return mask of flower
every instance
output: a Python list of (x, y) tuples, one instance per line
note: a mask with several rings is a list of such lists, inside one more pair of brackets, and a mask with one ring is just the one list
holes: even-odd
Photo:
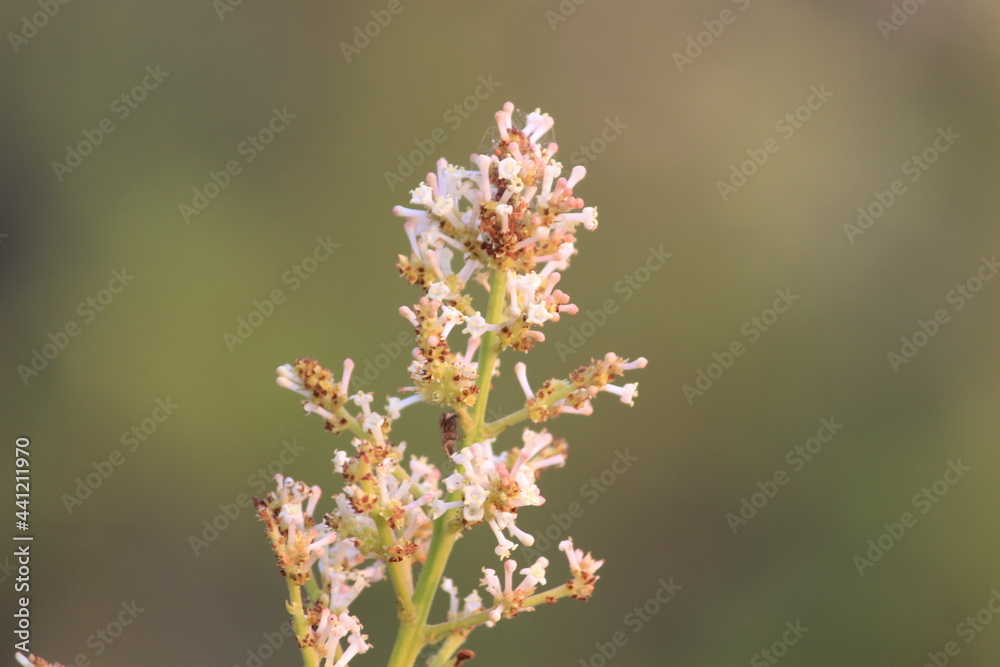
[[(310, 585), (306, 604), (301, 590), (291, 596), (299, 647), (324, 667), (343, 667), (370, 648), (360, 620), (348, 609), (367, 587), (391, 574), (401, 623), (424, 623), (430, 606), (429, 592), (439, 585), (449, 598), (446, 625), (403, 628), (399, 636), (427, 642), (463, 637), (478, 623), (492, 624), (531, 609), (530, 604), (570, 596), (585, 600), (592, 594), (602, 562), (574, 547), (571, 538), (561, 543), (572, 577), (567, 583), (536, 594), (538, 587), (547, 585), (549, 561), (544, 556), (522, 568), (509, 556), (520, 545), (531, 547), (536, 539), (518, 525), (519, 511), (546, 502), (537, 483), (544, 470), (565, 465), (569, 446), (544, 429), (522, 428), (520, 445), (495, 453), (494, 444), (504, 431), (521, 421), (543, 422), (563, 414), (591, 415), (595, 397), (607, 391), (631, 407), (638, 392), (638, 383), (615, 384), (624, 373), (646, 367), (646, 358), (630, 361), (611, 352), (567, 374), (531, 386), (526, 364), (518, 360), (512, 371), (525, 396), (524, 406), (507, 416), (491, 415), (485, 401), (499, 373), (498, 354), (509, 349), (524, 353), (545, 340), (543, 328), (581, 310), (559, 286), (577, 251), (577, 232), (598, 228), (598, 212), (573, 192), (588, 172), (575, 165), (566, 177), (554, 143), (541, 143), (555, 121), (538, 110), (528, 114), (521, 128), (514, 125), (514, 105), (508, 102), (494, 115), (500, 139), (493, 148), (472, 156), (467, 169), (441, 160), (411, 192), (407, 205), (392, 208), (402, 222), (408, 251), (397, 256), (400, 275), (422, 291), (416, 301), (397, 310), (412, 328), (414, 345), (407, 369), (410, 381), (377, 412), (374, 393), (348, 391), (354, 362), (346, 358), (340, 380), (315, 360), (303, 358), (277, 368), (277, 383), (301, 397), (305, 414), (317, 414), (331, 433), (352, 432), (351, 447), (333, 451), (333, 469), (345, 482), (322, 520), (313, 519), (322, 491), (278, 474), (276, 490), (256, 503), (281, 571), (292, 586)], [(482, 567), (483, 595), (474, 590), (462, 599), (452, 579), (440, 580), (452, 540), (480, 523), (492, 529), (503, 571)], [(425, 456), (404, 457), (407, 443), (390, 439), (403, 410), (420, 402), (447, 408), (440, 435), (450, 464), (445, 475)], [(414, 587), (412, 563), (425, 563)], [(469, 658), (458, 652), (454, 665)]]
[(559, 544), (559, 549), (565, 552), (574, 578), (566, 584), (574, 591), (573, 598), (587, 600), (593, 593), (594, 585), (599, 577), (594, 573), (604, 564), (604, 560), (595, 560), (590, 553), (584, 554), (583, 550), (575, 549), (572, 538), (568, 538)]
[[(317, 642), (327, 657), (327, 665), (334, 667), (345, 667), (355, 655), (367, 652), (372, 646), (366, 642), (368, 636), (361, 634), (362, 626), (357, 617), (349, 615), (346, 611), (336, 614), (327, 609), (322, 612), (320, 622), (314, 631)], [(340, 639), (348, 637), (348, 646), (336, 662), (331, 662), (340, 646)]]
[(533, 611), (535, 608), (523, 606), (525, 599), (535, 592), (537, 583), (545, 584), (546, 569), (549, 563), (548, 559), (540, 556), (533, 565), (520, 571), (524, 578), (518, 586), (513, 586), (513, 575), (517, 568), (517, 561), (510, 559), (503, 562), (504, 578), (502, 583), (493, 568), (483, 568), (483, 576), (480, 583), (493, 598), (493, 604), (490, 610), (488, 625), (493, 625), (502, 618), (512, 618), (523, 611)]
[(469, 333), (472, 337), (481, 338), (487, 331), (497, 331), (499, 327), (495, 325), (488, 324), (480, 312), (476, 311), (474, 315), (466, 319), (467, 327), (462, 332)]
[(518, 177), (522, 168), (521, 162), (512, 156), (510, 156), (498, 162), (498, 176), (501, 180), (510, 181)]
[(452, 292), (445, 282), (436, 282), (431, 284), (428, 290), (428, 294), (431, 299), (438, 301), (444, 301), (450, 297)]
[(622, 387), (618, 387), (614, 385), (606, 385), (603, 390), (613, 393), (619, 396), (622, 403), (632, 406), (634, 405), (634, 398), (638, 393), (637, 389), (638, 385), (637, 383), (629, 383)]
[(405, 398), (401, 399), (397, 397), (389, 397), (388, 402), (385, 409), (391, 420), (395, 420), (400, 418), (402, 410), (410, 405), (425, 400), (422, 395), (418, 394)]
[(294, 365), (287, 364), (277, 368), (277, 384), (298, 394), (306, 399), (303, 403), (304, 410), (307, 414), (316, 413), (324, 419), (327, 430), (337, 433), (342, 432), (347, 425), (347, 421), (336, 413), (342, 409), (348, 398), (348, 387), (354, 364), (351, 359), (344, 360), (342, 379), (340, 383), (335, 383), (333, 373), (312, 359), (299, 358)]

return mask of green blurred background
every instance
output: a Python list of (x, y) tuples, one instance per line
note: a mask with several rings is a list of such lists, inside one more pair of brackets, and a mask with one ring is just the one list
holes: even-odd
[[(408, 243), (392, 213), (438, 155), (465, 165), (503, 101), (552, 113), (563, 163), (587, 163), (588, 175), (576, 192), (600, 209), (601, 228), (583, 236), (563, 285), (583, 312), (545, 329), (549, 341), (527, 359), (534, 383), (608, 351), (649, 358), (634, 409), (603, 395), (592, 418), (566, 417), (548, 426), (572, 445), (568, 467), (542, 477), (546, 506), (521, 514), (524, 528), (563, 535), (608, 561), (593, 600), (562, 603), (473, 634), (474, 665), (923, 665), (953, 642), (949, 665), (997, 665), (1000, 625), (986, 605), (1000, 582), (998, 403), (1000, 280), (986, 281), (962, 309), (950, 294), (1000, 251), (998, 212), (999, 9), (984, 2), (614, 2), (408, 3), (350, 3), (175, 0), (169, 3), (69, 2), (45, 18), (42, 2), (13, 0), (0, 7), (3, 171), (0, 267), (5, 470), (19, 434), (32, 440), (32, 649), (65, 664), (239, 666), (299, 664), (287, 640), (274, 657), (257, 648), (284, 624), (284, 591), (260, 525), (245, 508), (228, 520), (223, 508), (260, 489), (255, 472), (279, 459), (287, 441), (304, 448), (282, 471), (335, 491), (329, 460), (336, 441), (273, 384), (275, 366), (308, 355), (338, 370), (345, 356), (372, 365), (407, 326), (395, 310), (417, 298), (392, 266)], [(376, 649), (351, 664), (384, 665), (395, 629), (388, 584), (380, 584), (354, 605)], [(438, 454), (436, 410), (419, 405), (406, 412), (395, 433), (417, 451)], [(452, 566), (463, 591), (493, 558), (488, 530), (460, 541)], [(277, 288), (285, 299), (245, 342), (228, 346), (223, 337)], [(893, 369), (888, 358), (941, 308), (947, 320), (909, 362)], [(70, 322), (81, 328), (36, 377), (18, 371)], [(197, 216), (180, 212), (230, 160), (240, 169)], [(859, 236), (844, 231), (898, 179), (903, 193)], [(815, 436), (824, 417), (844, 425), (804, 466), (785, 456)], [(70, 173), (52, 167), (107, 119), (114, 127)], [(79, 505), (65, 499), (116, 450), (122, 463)], [(318, 237), (340, 246), (299, 284), (283, 276), (316, 248)], [(431, 158), (391, 189), (386, 176), (436, 131)], [(153, 416), (158, 399), (178, 406), (142, 443), (123, 444), (122, 435)], [(768, 160), (724, 200), (717, 184), (762, 150)], [(367, 387), (381, 396), (407, 383), (404, 353)], [(239, 147), (271, 122), (274, 110), (294, 116), (262, 151)], [(780, 289), (799, 299), (756, 337), (752, 321), (772, 305)], [(729, 518), (763, 486), (774, 495), (735, 534)], [(96, 313), (87, 306), (122, 268), (135, 278)], [(519, 396), (507, 357), (495, 404), (514, 410)], [(99, 637), (132, 601), (143, 610), (111, 644)], [(914, 182), (904, 163), (928, 149), (935, 162)], [(189, 538), (205, 534), (205, 521), (229, 526), (196, 554)], [(859, 575), (858, 561), (878, 539), (892, 548)], [(14, 574), (3, 568), (5, 628), (11, 621)], [(582, 327), (608, 298), (617, 309), (600, 328)], [(700, 370), (718, 376), (703, 395), (685, 398)], [(736, 341), (746, 350), (725, 369), (709, 366)], [(883, 533), (906, 512), (916, 520), (899, 540)], [(659, 247), (672, 255), (655, 273), (638, 270)], [(649, 601), (670, 580), (682, 589), (665, 605)], [(576, 502), (584, 509), (564, 530), (554, 517)], [(620, 475), (610, 472), (618, 450), (638, 459)], [(960, 136), (941, 153), (930, 147), (947, 128)], [(602, 475), (615, 483), (600, 494), (580, 485)], [(134, 109), (118, 100), (148, 78)], [(812, 86), (833, 95), (808, 110)], [(958, 459), (971, 471), (939, 483)], [(790, 134), (785, 114), (807, 118)], [(553, 547), (553, 580), (565, 571)], [(926, 487), (938, 502), (914, 499)], [(800, 639), (785, 624), (809, 628)]]

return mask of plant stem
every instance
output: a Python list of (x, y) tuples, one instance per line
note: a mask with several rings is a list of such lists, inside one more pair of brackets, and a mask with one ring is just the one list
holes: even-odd
[(430, 663), (428, 663), (428, 667), (448, 667), (458, 649), (463, 645), (467, 638), (467, 633), (460, 633), (451, 634), (443, 643), (436, 655)]
[(306, 592), (310, 599), (314, 601), (319, 599), (322, 594), (316, 581), (316, 577), (311, 574), (306, 583)]
[[(412, 571), (410, 561), (396, 562), (390, 562), (387, 558), (386, 565), (397, 598), (397, 611), (401, 621), (414, 619), (416, 615), (412, 598), (413, 594)], [(374, 516), (375, 522), (381, 542), (386, 549), (394, 546), (395, 539), (386, 519), (380, 516)]]
[[(500, 351), (499, 338), (495, 332), (487, 331), (482, 338), (478, 368), (478, 381), (479, 393), (474, 410), (472, 428), (466, 435), (465, 442), (466, 446), (482, 440), (487, 405), (496, 361)], [(488, 323), (495, 324), (499, 322), (505, 302), (507, 279), (506, 272), (496, 269), (492, 272), (490, 299), (486, 319)]]
[[(462, 630), (468, 630), (489, 620), (490, 609), (470, 616), (443, 623), (432, 625), (426, 627), (426, 641), (430, 644), (441, 640)], [(549, 603), (558, 599), (572, 595), (572, 591), (566, 583), (549, 590), (526, 597), (522, 605), (526, 608)]]
[[(530, 414), (528, 406), (523, 408), (495, 421), (482, 425), (482, 434), (486, 437), (495, 437), (505, 429), (519, 422), (530, 418)], [(544, 405), (550, 406), (569, 396), (580, 387), (568, 380), (565, 386), (555, 390), (544, 399)]]
[(413, 601), (416, 609), (416, 617), (411, 621), (401, 621), (395, 645), (387, 667), (412, 667), (420, 650), (425, 644), (423, 630), (440, 580), (452, 548), (459, 534), (459, 530), (449, 527), (451, 512), (435, 520), (434, 532), (426, 561), (420, 575)]
[(311, 629), (306, 619), (302, 602), (301, 587), (286, 579), (288, 585), (290, 601), (288, 605), (288, 610), (292, 615), (293, 627), (301, 649), (304, 667), (319, 667), (319, 657), (314, 648), (307, 645), (303, 646), (304, 641), (310, 636)]

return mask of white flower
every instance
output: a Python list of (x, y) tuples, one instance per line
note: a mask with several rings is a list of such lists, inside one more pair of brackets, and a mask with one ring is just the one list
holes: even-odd
[(517, 177), (521, 170), (521, 164), (514, 157), (507, 157), (499, 162), (498, 167), (498, 177), (502, 180), (508, 181)]
[(440, 317), (440, 321), (443, 325), (441, 337), (446, 339), (450, 333), (453, 327), (463, 322), (465, 318), (461, 311), (453, 307), (445, 305), (441, 307), (442, 313)]
[(477, 523), (483, 520), (485, 513), (483, 506), (465, 505), (463, 512), (463, 517), (466, 522), (473, 523)]
[(582, 223), (587, 230), (592, 230), (596, 229), (598, 224), (597, 215), (597, 209), (594, 207), (587, 207), (576, 213), (563, 213), (558, 216), (558, 219), (565, 222)]
[(454, 211), (455, 207), (455, 203), (454, 198), (450, 195), (446, 195), (435, 200), (431, 208), (431, 212), (435, 215), (441, 217), (446, 217)]
[[(320, 623), (315, 632), (318, 640), (324, 646), (329, 657), (325, 664), (335, 667), (345, 667), (355, 655), (367, 652), (371, 646), (366, 643), (367, 635), (361, 634), (362, 627), (359, 620), (345, 611), (337, 615), (327, 609), (322, 615)], [(334, 663), (330, 662), (340, 647), (340, 640), (346, 636), (348, 640), (348, 648), (344, 650), (341, 658)]]
[(476, 311), (474, 315), (466, 319), (466, 326), (462, 333), (468, 333), (474, 337), (480, 338), (488, 331), (494, 331), (498, 330), (498, 326), (489, 324), (479, 311)]
[(403, 399), (396, 397), (389, 397), (386, 409), (390, 419), (395, 420), (400, 418), (401, 410), (412, 404), (423, 401), (424, 397), (420, 393)]
[(471, 485), (463, 488), (464, 511), (463, 515), (466, 521), (473, 523), (483, 520), (484, 512), (483, 506), (487, 499), (488, 495), (485, 489), (478, 485)]
[(496, 214), (501, 220), (501, 226), (504, 231), (509, 231), (510, 227), (510, 222), (509, 218), (513, 211), (513, 207), (508, 204), (497, 204), (494, 210)]
[(464, 598), (463, 611), (464, 615), (470, 616), (478, 612), (483, 608), (481, 596), (474, 590), (469, 595)]
[(411, 201), (410, 203), (418, 205), (429, 206), (433, 204), (434, 200), (432, 189), (423, 182), (419, 187), (411, 191)]
[(518, 281), (522, 289), (526, 294), (530, 294), (533, 300), (534, 295), (541, 285), (542, 280), (537, 272), (532, 271), (519, 277)]
[(639, 383), (628, 383), (622, 387), (618, 387), (614, 385), (606, 385), (603, 389), (620, 397), (621, 402), (634, 407), (634, 399), (638, 393), (637, 388)]
[(514, 367), (515, 375), (519, 382), (525, 395), (526, 399), (530, 400), (534, 397), (534, 393), (531, 389), (526, 374), (526, 365), (522, 362), (517, 362)]
[(377, 429), (380, 430), (385, 421), (384, 417), (377, 413), (372, 412), (364, 418), (363, 425), (364, 431), (373, 432)]
[(526, 321), (531, 324), (535, 324), (540, 325), (552, 318), (551, 314), (543, 304), (533, 303), (528, 306), (526, 317)]
[(537, 584), (546, 585), (546, 569), (549, 563), (548, 559), (544, 557), (539, 557), (533, 566), (521, 570), (520, 573), (526, 577), (518, 587), (519, 590), (534, 588)]
[(527, 122), (524, 128), (524, 132), (532, 143), (536, 142), (549, 130), (553, 127), (554, 121), (549, 114), (540, 112), (540, 108), (528, 114)]
[(511, 551), (517, 547), (516, 544), (505, 537), (494, 527), (494, 532), (498, 540), (498, 545), (494, 550), (495, 554), (502, 559), (506, 559), (509, 558)]
[(640, 357), (635, 360), (631, 362), (621, 364), (621, 368), (624, 370), (630, 370), (641, 369), (646, 367), (648, 363), (647, 359), (643, 357)]
[(452, 292), (444, 282), (432, 282), (428, 290), (428, 296), (433, 300), (442, 302), (452, 297), (451, 296)]

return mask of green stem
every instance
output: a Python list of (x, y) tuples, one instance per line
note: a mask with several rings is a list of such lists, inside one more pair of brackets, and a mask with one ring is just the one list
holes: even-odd
[(455, 654), (458, 650), (466, 641), (468, 633), (454, 633), (445, 640), (432, 661), (428, 663), (428, 667), (449, 667), (452, 663)]
[[(486, 622), (489, 618), (490, 610), (486, 610), (472, 615), (448, 622), (427, 626), (425, 639), (428, 644), (437, 642), (454, 633), (472, 628)], [(525, 598), (522, 607), (533, 607), (572, 595), (572, 591), (566, 583), (562, 585), (541, 593), (537, 593)]]
[(448, 527), (452, 513), (450, 512), (435, 521), (434, 530), (428, 556), (420, 575), (413, 601), (416, 608), (416, 617), (411, 621), (402, 621), (397, 636), (395, 645), (387, 667), (412, 667), (420, 650), (425, 644), (422, 630), (425, 626), (432, 602), (449, 556), (459, 534), (458, 530)]
[[(413, 590), (411, 561), (407, 560), (400, 562), (390, 562), (386, 559), (386, 564), (393, 587), (396, 594), (397, 604), (397, 611), (401, 620), (411, 620), (417, 617), (413, 602)], [(374, 516), (375, 521), (380, 540), (385, 548), (389, 549), (395, 545), (395, 539), (386, 519), (380, 516)]]
[(353, 415), (351, 415), (343, 405), (335, 411), (336, 415), (346, 420), (347, 424), (347, 429), (356, 436), (362, 439), (368, 440), (372, 440), (372, 436), (367, 431), (366, 432), (358, 422)]
[(306, 592), (311, 600), (316, 601), (320, 599), (322, 592), (316, 582), (316, 578), (312, 572), (306, 582)]
[(465, 406), (457, 406), (456, 409), (463, 431), (466, 431), (472, 428), (474, 421), (468, 410)]
[[(530, 414), (528, 406), (521, 409), (502, 418), (486, 424), (482, 425), (482, 432), (485, 437), (495, 437), (507, 428), (515, 424), (530, 418)], [(566, 398), (580, 388), (575, 384), (566, 380), (566, 385), (554, 391), (544, 399), (543, 404), (547, 406), (551, 406), (561, 400)]]
[(287, 608), (292, 615), (293, 626), (303, 658), (304, 667), (319, 667), (319, 657), (314, 648), (308, 644), (307, 640), (311, 633), (311, 628), (306, 620), (302, 602), (301, 587), (295, 584), (290, 580), (286, 580), (288, 585), (290, 601)]
[[(487, 331), (482, 338), (478, 368), (478, 381), (479, 393), (474, 409), (472, 429), (466, 434), (465, 445), (483, 441), (483, 429), (496, 361), (500, 351), (499, 337), (495, 332)], [(491, 288), (489, 305), (486, 320), (490, 324), (497, 324), (501, 318), (505, 302), (507, 279), (506, 271), (494, 270), (491, 279)]]

